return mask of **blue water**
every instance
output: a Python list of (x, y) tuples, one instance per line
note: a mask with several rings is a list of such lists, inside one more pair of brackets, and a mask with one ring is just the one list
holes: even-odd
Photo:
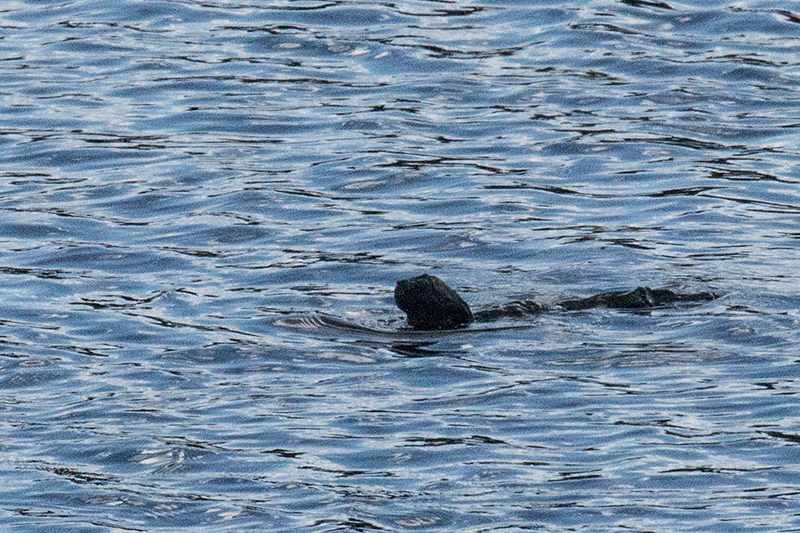
[[(797, 2), (775, 1), (400, 2), (174, 0), (170, 1), (16, 0), (0, 3), (0, 526), (3, 531), (425, 532), (615, 531), (775, 532), (800, 530), (800, 20)], [(715, 302), (639, 313), (600, 309), (500, 321), (498, 330), (471, 329), (447, 334), (378, 333), (325, 326), (318, 312), (382, 331), (403, 328), (404, 314), (392, 306), (395, 281), (425, 272), (437, 275), (459, 290), (474, 308), (523, 296), (547, 302), (644, 285), (718, 293)]]

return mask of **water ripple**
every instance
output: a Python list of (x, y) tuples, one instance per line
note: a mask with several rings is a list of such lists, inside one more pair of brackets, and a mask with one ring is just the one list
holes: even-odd
[[(179, 0), (159, 3), (77, 1), (48, 5), (19, 0), (0, 8), (0, 115), (0, 278), (0, 426), (5, 490), (0, 525), (12, 530), (417, 531), (787, 531), (797, 529), (798, 359), (798, 235), (798, 10), (789, 2), (735, 4), (638, 0), (582, 2), (492, 3), (297, 1), (277, 3)], [(720, 294), (709, 304), (634, 312), (600, 309), (513, 318), (451, 332), (413, 332), (393, 304), (394, 283), (423, 272), (439, 275), (476, 309), (519, 298), (545, 302), (644, 285)]]

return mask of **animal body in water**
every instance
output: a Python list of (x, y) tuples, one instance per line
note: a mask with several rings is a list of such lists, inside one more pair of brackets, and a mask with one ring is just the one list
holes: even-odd
[[(394, 293), (395, 301), (398, 307), (406, 313), (409, 326), (418, 330), (442, 330), (460, 328), (472, 322), (485, 322), (504, 317), (514, 317), (544, 312), (549, 308), (532, 301), (516, 301), (474, 312), (458, 293), (437, 277), (425, 274), (416, 277), (398, 281)], [(638, 287), (634, 290), (601, 293), (587, 298), (568, 299), (559, 303), (556, 307), (565, 310), (583, 310), (598, 307), (629, 309), (653, 308), (677, 302), (692, 302), (712, 300), (716, 297), (708, 292), (681, 294), (662, 288)]]

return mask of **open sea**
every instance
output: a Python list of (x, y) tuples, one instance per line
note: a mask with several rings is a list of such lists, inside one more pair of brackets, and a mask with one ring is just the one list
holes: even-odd
[[(589, 0), (585, 1), (451, 0), (2, 0), (0, 18), (0, 530), (18, 532), (361, 532), (800, 532), (800, 3), (789, 0)], [(436, 275), (458, 290), (474, 309), (523, 297), (545, 303), (640, 286), (715, 292), (716, 301), (635, 312), (610, 309), (552, 312), (449, 332), (410, 332), (392, 298), (396, 281), (424, 273)]]

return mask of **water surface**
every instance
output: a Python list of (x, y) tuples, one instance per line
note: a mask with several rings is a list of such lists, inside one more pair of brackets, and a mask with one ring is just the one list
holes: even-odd
[[(791, 531), (800, 527), (798, 334), (800, 206), (800, 14), (794, 2), (598, 1), (514, 3), (291, 1), (19, 1), (0, 5), (0, 452), (0, 525), (12, 531), (269, 531), (284, 532), (383, 531)], [(500, 329), (427, 334), (391, 333), (405, 324), (391, 297), (395, 281), (427, 271), (458, 289), (474, 308), (523, 296), (547, 302), (644, 285), (721, 294), (714, 302), (641, 313), (609, 310), (549, 314), (497, 323)], [(326, 326), (319, 313), (390, 334)]]

